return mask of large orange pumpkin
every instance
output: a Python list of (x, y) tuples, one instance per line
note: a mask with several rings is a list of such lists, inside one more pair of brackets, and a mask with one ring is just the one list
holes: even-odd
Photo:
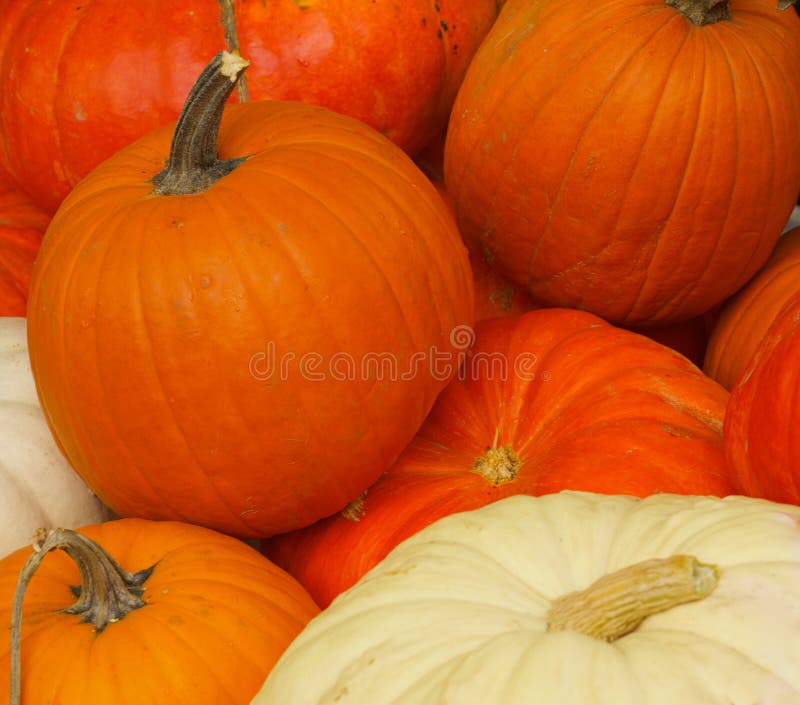
[(345, 511), (305, 529), (271, 539), (265, 546), (266, 554), (298, 578), (322, 607), (351, 585), (402, 540), (442, 516), (475, 508), (513, 494), (541, 495), (568, 489), (643, 496), (659, 492), (724, 495), (733, 491), (723, 459), (722, 424), (728, 393), (679, 354), (640, 335), (611, 326), (593, 315), (575, 310), (540, 309), (516, 318), (486, 320), (476, 325), (476, 343), (461, 375), (444, 390), (416, 438), (386, 474)]
[(737, 383), (770, 326), (779, 312), (794, 295), (800, 291), (800, 228), (795, 228), (782, 236), (767, 262), (750, 282), (725, 303), (720, 312), (710, 336), (703, 366), (705, 372), (730, 391)]
[(800, 291), (798, 291), (778, 313), (754, 353), (742, 376), (732, 390), (725, 419), (724, 431), (725, 453), (738, 489), (741, 493), (787, 503), (800, 504), (800, 404)]
[(238, 48), (254, 62), (247, 79), (250, 99), (296, 100), (321, 105), (369, 123), (412, 154), (445, 127), (455, 95), (474, 51), (497, 15), (496, 0), (380, 0), (155, 0), (74, 2), (70, 0), (8, 0), (0, 12), (0, 160), (37, 201), (54, 211), (75, 183), (106, 158), (139, 137), (175, 119), (194, 78), (227, 38), (230, 49)]
[(245, 62), (225, 52), (205, 70), (178, 124), (167, 169), (173, 127), (153, 133), (104, 163), (71, 192), (48, 229), (34, 273), (27, 319), (31, 362), (43, 411), (68, 459), (96, 494), (119, 515), (180, 519), (243, 536), (259, 536), (303, 526), (342, 508), (376, 479), (410, 441), (455, 369), (434, 368), (427, 358), (456, 351), (450, 331), (472, 321), (474, 300), (467, 254), (449, 210), (426, 178), (397, 146), (359, 121), (300, 103), (265, 102), (228, 106), (218, 136), (218, 160), (214, 141), (224, 100)]
[(40, 247), (44, 231), (51, 217), (34, 205), (26, 195), (20, 190), (4, 175), (0, 175), (0, 316), (25, 316), (27, 297), (33, 263)]
[(794, 12), (777, 10), (774, 0), (610, 0), (567, 2), (560, 0), (509, 0), (471, 63), (452, 112), (445, 149), (445, 178), (465, 240), (493, 254), (493, 266), (546, 305), (584, 308), (618, 324), (639, 325), (682, 320), (702, 314), (743, 286), (768, 258), (800, 191), (800, 72), (795, 70), (800, 50), (800, 20)]
[[(18, 671), (23, 705), (43, 705), (57, 702), (102, 705), (228, 703), (232, 705), (247, 705), (288, 645), (319, 610), (300, 584), (241, 541), (200, 527), (180, 523), (125, 519), (72, 531), (59, 529), (36, 538), (37, 553), (22, 548), (0, 561), (0, 620), (7, 638), (0, 640), (0, 692), (8, 694), (10, 671)], [(12, 608), (19, 574), (26, 589), (21, 613), (12, 621)], [(8, 627), (20, 628), (20, 661), (11, 658)]]

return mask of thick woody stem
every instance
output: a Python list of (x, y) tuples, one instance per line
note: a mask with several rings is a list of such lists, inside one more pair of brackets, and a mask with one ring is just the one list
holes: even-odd
[(547, 631), (575, 631), (606, 641), (613, 641), (635, 630), (647, 617), (685, 603), (702, 599), (712, 592), (717, 583), (717, 567), (700, 563), (692, 556), (675, 555), (665, 559), (654, 559), (638, 563), (602, 577), (586, 589), (563, 596), (553, 602), (547, 621)]
[(167, 167), (152, 179), (156, 187), (154, 192), (159, 195), (185, 195), (199, 193), (236, 168), (244, 159), (219, 160), (217, 156), (217, 138), (225, 104), (239, 78), (249, 63), (239, 55), (223, 51), (216, 55), (201, 74), (191, 90), (175, 128)]
[(21, 657), (20, 650), (22, 609), (25, 592), (32, 577), (48, 552), (57, 549), (65, 551), (77, 564), (81, 577), (81, 584), (77, 602), (61, 611), (65, 613), (78, 615), (82, 618), (78, 621), (92, 623), (95, 632), (100, 632), (109, 624), (120, 620), (132, 611), (143, 607), (146, 603), (141, 597), (144, 591), (144, 583), (151, 574), (154, 566), (135, 573), (126, 572), (96, 543), (76, 531), (60, 529), (49, 530), (39, 529), (33, 546), (34, 551), (21, 570), (15, 590), (12, 612), (11, 637), (11, 654), (10, 705), (19, 705), (21, 696)]

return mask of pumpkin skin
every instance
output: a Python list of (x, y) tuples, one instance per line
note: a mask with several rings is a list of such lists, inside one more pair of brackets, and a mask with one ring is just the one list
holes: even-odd
[(800, 291), (800, 228), (794, 228), (782, 236), (767, 262), (752, 280), (723, 305), (711, 334), (703, 367), (705, 372), (729, 390), (735, 386), (778, 313), (795, 294)]
[(0, 175), (0, 317), (7, 316), (19, 317), (25, 315), (28, 290), (33, 263), (41, 243), (42, 237), (50, 219), (49, 215), (35, 206), (26, 195), (12, 184), (7, 177)]
[[(800, 615), (796, 608), (800, 595), (800, 508), (735, 495), (724, 499), (659, 494), (645, 499), (566, 492), (542, 497), (513, 496), (483, 508), (441, 519), (395, 549), (391, 555), (313, 621), (285, 652), (251, 705), (322, 705), (341, 693), (340, 701), (376, 705), (434, 705), (445, 702), (466, 705), (664, 705), (724, 705), (755, 702), (794, 705), (800, 701)], [(585, 588), (602, 576), (647, 559), (664, 558), (685, 553), (717, 568), (717, 586), (705, 597), (649, 616), (632, 632), (610, 643), (573, 631), (546, 631), (547, 615), (555, 599)]]
[(46, 524), (69, 528), (105, 521), (112, 516), (69, 465), (55, 443), (40, 408), (28, 357), (25, 318), (4, 317), (0, 319), (0, 558), (29, 542), (37, 528)]
[[(77, 3), (60, 0), (12, 0), (0, 18), (0, 86), (0, 161), (36, 201), (53, 212), (72, 187), (102, 161), (138, 138), (177, 118), (193, 78), (226, 42), (219, 0), (143, 0), (122, 4), (113, 0)], [(324, 106), (368, 123), (412, 154), (446, 126), (455, 95), (474, 51), (498, 14), (495, 0), (406, 0), (402, 3), (343, 0), (313, 0), (309, 2), (236, 0), (233, 5), (240, 51), (253, 62), (248, 78), (250, 100), (297, 100)]]
[(800, 416), (800, 371), (797, 364), (800, 359), (800, 290), (785, 305), (778, 314), (754, 353), (742, 376), (731, 392), (724, 428), (725, 453), (734, 481), (743, 493), (754, 496), (800, 504), (800, 441), (797, 430), (797, 421)]
[(633, 331), (646, 336), (659, 343), (675, 350), (683, 355), (697, 366), (702, 367), (709, 338), (709, 323), (706, 316), (700, 316), (689, 320), (656, 326), (633, 328)]
[(743, 286), (768, 258), (800, 192), (800, 75), (791, 69), (800, 53), (800, 21), (794, 12), (776, 10), (773, 0), (730, 0), (733, 20), (698, 26), (660, 0), (568, 4), (554, 0), (509, 0), (470, 65), (451, 115), (445, 150), (445, 178), (463, 236), (470, 247), (490, 252), (494, 267), (546, 305), (587, 309), (610, 321), (628, 326), (673, 322), (699, 316)]
[[(157, 131), (106, 161), (71, 192), (48, 229), (34, 273), (28, 323), (32, 367), (45, 416), (74, 468), (105, 503), (121, 516), (185, 520), (244, 537), (257, 537), (301, 527), (342, 508), (375, 480), (411, 440), (454, 370), (444, 376), (417, 358), (431, 349), (452, 355), (451, 329), (472, 322), (474, 299), (467, 254), (452, 217), (432, 185), (400, 149), (366, 125), (327, 110), (298, 103), (256, 102), (227, 108), (217, 142), (220, 159), (249, 155), (238, 167), (199, 194), (154, 196), (151, 179), (163, 169), (173, 127)], [(380, 376), (368, 360), (378, 353), (395, 361), (397, 373)]]
[[(202, 702), (247, 704), (287, 645), (319, 611), (300, 585), (244, 543), (203, 528), (179, 523), (125, 519), (83, 528), (79, 531), (97, 542), (128, 571), (156, 567), (144, 584), (146, 604), (95, 634), (92, 624), (79, 623), (79, 617), (58, 612), (76, 601), (69, 587), (82, 584), (74, 562), (59, 550), (46, 557), (28, 588), (24, 604), (21, 641), (22, 701), (28, 705), (50, 703), (56, 691), (60, 702), (89, 702), (95, 705), (123, 705), (146, 702), (168, 702), (179, 705)], [(0, 562), (0, 619), (5, 626), (11, 622), (11, 604), (18, 573), (31, 552), (30, 548), (18, 550)], [(0, 644), (0, 688), (9, 691), (9, 639)], [(71, 667), (65, 668), (53, 660), (53, 647), (68, 655)]]
[[(478, 323), (471, 361), (484, 360), (451, 382), (440, 397), (417, 436), (394, 465), (347, 510), (302, 530), (275, 537), (263, 544), (266, 555), (297, 577), (321, 606), (326, 606), (403, 540), (438, 518), (516, 494), (542, 495), (567, 489), (642, 496), (660, 492), (725, 495), (733, 491), (722, 451), (722, 424), (728, 394), (681, 355), (642, 336), (611, 326), (591, 314), (572, 310), (540, 309), (516, 318), (498, 318)], [(494, 474), (475, 466), (477, 458), (485, 458), (490, 447), (512, 450), (518, 459)], [(506, 372), (495, 361), (505, 360)]]

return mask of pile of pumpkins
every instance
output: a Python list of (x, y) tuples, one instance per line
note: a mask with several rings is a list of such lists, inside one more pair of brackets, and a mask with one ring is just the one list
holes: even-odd
[(800, 224), (796, 210), (800, 185), (800, 18), (775, 0), (580, 0), (294, 1), (87, 3), (4, 0), (0, 12), (0, 617), (10, 637), (0, 644), (0, 691), (11, 705), (146, 703), (304, 704), (663, 705), (800, 704)]

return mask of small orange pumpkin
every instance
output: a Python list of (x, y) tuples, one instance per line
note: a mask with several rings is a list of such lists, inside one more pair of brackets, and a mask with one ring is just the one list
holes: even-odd
[(12, 641), (20, 640), (11, 657), (9, 639), (0, 640), (0, 692), (9, 693), (11, 672), (14, 692), (25, 705), (75, 702), (104, 705), (225, 703), (247, 705), (287, 645), (320, 610), (296, 581), (244, 543), (207, 529), (182, 523), (124, 519), (72, 531), (59, 529), (37, 536), (34, 555), (29, 548), (16, 551), (0, 561), (0, 624), (12, 626)]

